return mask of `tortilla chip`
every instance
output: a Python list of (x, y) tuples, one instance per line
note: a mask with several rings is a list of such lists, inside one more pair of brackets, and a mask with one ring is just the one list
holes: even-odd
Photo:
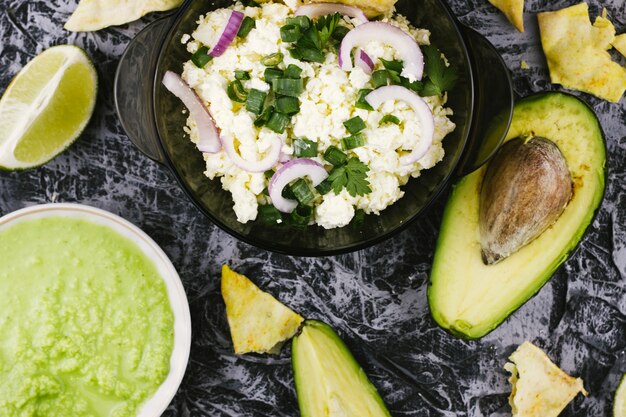
[(626, 33), (616, 36), (612, 43), (612, 46), (619, 52), (624, 56), (626, 57)]
[(590, 24), (587, 3), (580, 4), (556, 11), (539, 13), (538, 17), (542, 46), (547, 59), (551, 81), (562, 85), (567, 88), (583, 91), (614, 102), (618, 102), (626, 89), (626, 69), (612, 61), (608, 51), (615, 36), (615, 30), (612, 24), (606, 18), (598, 17), (594, 25)]
[(579, 392), (588, 395), (584, 389), (582, 379), (569, 376), (553, 363), (543, 351), (528, 341), (522, 344), (508, 359), (512, 360), (503, 367), (512, 374), (509, 380), (512, 385), (512, 390), (509, 401), (513, 411), (513, 417), (556, 417)]
[(524, 10), (524, 0), (489, 0), (489, 2), (497, 8), (504, 13), (507, 18), (519, 32), (524, 32), (523, 12)]
[(397, 0), (313, 0), (315, 1), (306, 0), (305, 3), (339, 3), (359, 7), (369, 18), (387, 14), (395, 9), (394, 7)]
[(282, 304), (271, 295), (262, 291), (246, 277), (235, 272), (224, 264), (222, 271), (221, 291), (226, 305), (227, 316), (236, 355), (250, 352), (265, 353), (277, 353), (284, 342), (294, 336), (304, 319), (299, 315)]
[(80, 3), (65, 25), (65, 30), (82, 32), (87, 31), (95, 31), (110, 26), (120, 25), (137, 20), (146, 14), (151, 12), (162, 11), (173, 9), (181, 5), (184, 0), (80, 0)]

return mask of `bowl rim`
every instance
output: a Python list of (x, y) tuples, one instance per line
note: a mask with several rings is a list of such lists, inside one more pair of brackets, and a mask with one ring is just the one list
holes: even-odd
[(165, 284), (174, 319), (174, 343), (170, 359), (170, 370), (166, 378), (151, 397), (140, 405), (137, 417), (158, 417), (165, 411), (174, 397), (182, 381), (188, 363), (191, 345), (191, 320), (189, 306), (184, 288), (176, 270), (168, 257), (155, 241), (137, 226), (119, 216), (104, 210), (87, 205), (71, 203), (49, 203), (22, 208), (0, 217), (0, 232), (20, 222), (54, 216), (60, 216), (83, 220), (105, 226), (131, 241), (153, 262)]
[[(458, 153), (452, 163), (452, 167), (441, 180), (425, 205), (411, 217), (398, 223), (392, 228), (381, 234), (359, 242), (330, 248), (296, 248), (287, 244), (273, 244), (264, 240), (259, 240), (235, 231), (213, 214), (206, 210), (203, 206), (195, 197), (185, 181), (179, 173), (162, 140), (158, 123), (159, 113), (156, 107), (156, 97), (158, 89), (162, 88), (161, 82), (157, 75), (164, 59), (164, 52), (166, 45), (172, 42), (174, 29), (179, 23), (187, 10), (195, 0), (186, 0), (177, 11), (168, 16), (171, 21), (167, 30), (160, 40), (155, 43), (158, 47), (158, 56), (152, 74), (151, 108), (152, 120), (157, 137), (157, 142), (163, 156), (164, 163), (172, 173), (188, 199), (213, 223), (230, 235), (250, 245), (275, 253), (292, 256), (313, 257), (323, 257), (349, 253), (370, 247), (388, 240), (406, 229), (431, 209), (448, 188), (455, 177), (458, 166), (468, 145), (469, 135), (469, 129), (465, 134), (462, 145), (463, 151)], [(459, 22), (446, 2), (442, 0), (436, 0), (441, 6), (443, 12), (454, 28), (454, 34), (459, 40), (463, 56), (468, 65), (467, 70), (469, 81), (468, 85), (470, 100), (474, 104), (476, 99), (475, 82), (476, 75), (473, 70), (466, 40), (461, 30)], [(468, 110), (468, 124), (472, 122), (475, 110), (473, 104)]]

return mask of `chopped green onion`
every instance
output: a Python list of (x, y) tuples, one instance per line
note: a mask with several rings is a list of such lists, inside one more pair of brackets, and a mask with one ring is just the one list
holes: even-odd
[(235, 73), (235, 79), (240, 80), (250, 80), (250, 76), (249, 72), (240, 70), (236, 70)]
[(325, 62), (325, 56), (320, 50), (311, 48), (298, 48), (299, 55), (301, 56), (301, 60), (305, 61), (321, 63)]
[(262, 113), (265, 101), (267, 97), (267, 93), (256, 89), (251, 89), (248, 94), (246, 102), (246, 109), (251, 112), (258, 115)]
[(313, 157), (317, 156), (318, 143), (312, 141), (305, 138), (296, 138), (293, 142), (294, 155), (298, 157)]
[(263, 111), (257, 118), (254, 122), (255, 127), (260, 127), (266, 124), (270, 119), (274, 112), (274, 110), (273, 106), (268, 106), (268, 107), (263, 110)]
[(332, 35), (332, 37), (336, 40), (341, 41), (350, 30), (346, 27), (344, 26), (338, 25), (335, 29)]
[(331, 146), (324, 152), (324, 159), (330, 163), (335, 166), (340, 166), (345, 163), (347, 159), (347, 155), (335, 146)]
[(311, 21), (308, 17), (303, 15), (303, 16), (288, 17), (285, 22), (289, 25), (295, 25), (299, 26), (302, 30), (303, 31), (307, 29), (311, 26)]
[(194, 64), (199, 68), (203, 68), (209, 62), (213, 59), (213, 57), (209, 55), (209, 51), (208, 47), (204, 46), (202, 46), (192, 55), (191, 59)]
[(402, 81), (402, 77), (396, 72), (392, 70), (387, 70), (387, 75), (388, 73), (389, 78), (391, 78), (393, 84), (398, 85), (400, 85)]
[(363, 89), (359, 90), (359, 91), (357, 100), (354, 107), (358, 108), (372, 111), (374, 110), (365, 99), (365, 98), (369, 93), (373, 91), (374, 90), (368, 89)]
[(400, 124), (400, 119), (393, 115), (389, 114), (385, 115), (385, 117), (384, 115), (379, 124), (379, 126), (382, 125), (386, 123), (392, 123), (398, 125)]
[(292, 58), (297, 60), (301, 60), (302, 58), (302, 54), (300, 50), (296, 47), (289, 49), (289, 53)]
[(264, 175), (266, 179), (271, 179), (272, 177), (275, 173), (275, 171), (271, 170), (269, 170), (264, 172)]
[(328, 178), (323, 181), (317, 186), (315, 187), (318, 192), (320, 195), (324, 195), (328, 193), (332, 188), (332, 181), (328, 180)]
[(273, 68), (266, 68), (265, 72), (264, 73), (265, 82), (269, 83), (270, 84), (272, 83), (274, 79), (281, 78), (284, 76), (283, 71), (279, 69)]
[(360, 209), (357, 209), (353, 218), (351, 222), (355, 226), (361, 226), (363, 223), (365, 219), (365, 214), (364, 210)]
[(281, 213), (272, 205), (260, 205), (258, 209), (259, 219), (263, 222), (267, 224), (275, 224), (279, 223), (282, 218)]
[(227, 93), (230, 99), (236, 102), (240, 102), (242, 103), (246, 101), (248, 94), (244, 88), (242, 83), (238, 80), (230, 82), (227, 89)]
[(403, 62), (401, 61), (394, 60), (388, 61), (382, 58), (380, 58), (380, 60), (385, 68), (388, 70), (393, 71), (399, 74), (402, 72), (403, 68)]
[(260, 4), (259, 4), (253, 0), (242, 0), (242, 4), (247, 7), (260, 7)]
[(289, 186), (285, 186), (287, 187), (284, 187), (282, 193), (281, 191), (281, 196), (286, 199), (292, 200), (296, 200), (296, 198), (293, 192)]
[(284, 56), (281, 52), (277, 52), (266, 56), (261, 59), (261, 64), (268, 67), (275, 67), (280, 64), (283, 60)]
[(290, 117), (281, 113), (273, 112), (266, 124), (266, 127), (273, 131), (277, 133), (283, 133), (288, 125), (291, 119)]
[(302, 36), (301, 27), (295, 24), (289, 24), (281, 27), (280, 32), (281, 38), (283, 42), (295, 42)]
[(274, 93), (294, 97), (298, 97), (304, 90), (304, 81), (301, 79), (277, 78), (272, 81)]
[(311, 219), (313, 213), (313, 209), (309, 206), (298, 205), (295, 210), (291, 214), (291, 218), (293, 222), (299, 225), (308, 225)]
[(374, 87), (375, 88), (379, 88), (379, 87), (388, 85), (388, 71), (386, 70), (377, 70), (372, 73), (372, 83)]
[(352, 135), (356, 134), (366, 128), (366, 125), (360, 116), (356, 116), (352, 118), (348, 120), (347, 120), (343, 123), (346, 128)]
[(364, 145), (365, 143), (365, 139), (362, 133), (361, 133), (354, 135), (341, 139), (341, 143), (344, 150), (348, 150), (360, 147)]
[(298, 113), (300, 110), (300, 103), (298, 99), (294, 97), (284, 96), (285, 97), (280, 97), (276, 100), (276, 104), (275, 106), (277, 111), (284, 114), (291, 115)]
[(283, 75), (287, 78), (295, 79), (299, 79), (301, 76), (303, 69), (298, 66), (290, 63)]
[(291, 185), (290, 186), (291, 190), (295, 196), (298, 202), (303, 205), (308, 205), (315, 199), (314, 195), (306, 181), (304, 179), (300, 178)]
[(246, 16), (243, 20), (241, 24), (240, 28), (237, 34), (238, 37), (242, 38), (242, 39), (247, 37), (251, 30), (256, 27), (256, 23), (255, 20), (248, 16)]

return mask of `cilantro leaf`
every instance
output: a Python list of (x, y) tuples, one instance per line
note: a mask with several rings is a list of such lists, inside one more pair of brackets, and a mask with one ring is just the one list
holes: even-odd
[(323, 48), (331, 37), (342, 18), (341, 14), (335, 12), (335, 14), (322, 17), (317, 21), (316, 25), (318, 30), (322, 45), (320, 49)]
[(428, 96), (439, 95), (446, 91), (448, 91), (453, 87), (456, 82), (458, 77), (454, 68), (450, 66), (446, 66), (445, 62), (442, 57), (440, 51), (433, 45), (421, 47), (425, 57), (425, 70), (428, 77), (422, 90), (422, 96)]
[(344, 187), (351, 196), (362, 195), (368, 194), (372, 192), (369, 181), (367, 179), (367, 172), (369, 171), (369, 167), (363, 163), (358, 158), (354, 157), (349, 159), (345, 165), (334, 169), (330, 174), (327, 180), (331, 183), (331, 186), (335, 194), (339, 194)]

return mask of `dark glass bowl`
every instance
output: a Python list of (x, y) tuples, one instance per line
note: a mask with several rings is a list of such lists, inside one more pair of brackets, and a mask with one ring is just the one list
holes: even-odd
[(347, 252), (367, 247), (390, 237), (418, 218), (450, 184), (454, 178), (478, 168), (491, 157), (505, 136), (509, 123), (504, 123), (505, 128), (486, 134), (490, 122), (498, 115), (509, 122), (512, 114), (513, 94), (510, 77), (505, 65), (491, 44), (476, 32), (459, 24), (443, 0), (399, 0), (396, 11), (407, 17), (414, 26), (431, 30), (431, 41), (438, 46), (458, 72), (459, 81), (449, 95), (448, 106), (454, 110), (452, 120), (458, 127), (444, 139), (445, 157), (441, 162), (404, 186), (404, 197), (378, 215), (367, 215), (361, 223), (328, 230), (318, 226), (299, 227), (286, 224), (268, 225), (258, 221), (241, 224), (236, 219), (230, 193), (222, 189), (219, 179), (211, 181), (203, 175), (205, 164), (201, 154), (183, 131), (186, 121), (182, 103), (162, 86), (160, 81), (166, 70), (182, 73), (182, 64), (191, 58), (180, 40), (182, 35), (194, 32), (198, 16), (212, 10), (232, 4), (229, 0), (188, 0), (179, 11), (151, 24), (132, 41), (121, 60), (116, 74), (115, 95), (117, 111), (123, 126), (132, 142), (149, 157), (169, 167), (189, 197), (205, 215), (221, 228), (237, 238), (263, 249), (299, 256), (319, 256)]

